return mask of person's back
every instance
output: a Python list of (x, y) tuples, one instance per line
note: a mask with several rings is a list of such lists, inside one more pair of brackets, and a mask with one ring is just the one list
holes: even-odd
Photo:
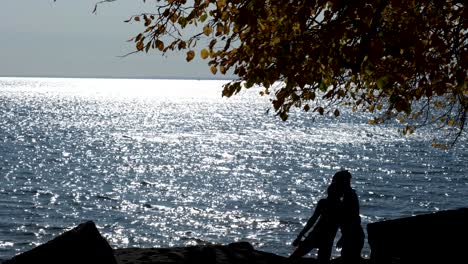
[(354, 190), (350, 188), (347, 192), (349, 194), (345, 194), (343, 200), (343, 218), (341, 224), (341, 231), (343, 236), (342, 249), (341, 254), (346, 263), (359, 263), (360, 256), (361, 252), (364, 245), (364, 241), (365, 235), (361, 225), (361, 219), (359, 213), (359, 205), (357, 195)]
[(310, 234), (314, 236), (320, 237), (324, 240), (330, 240), (330, 237), (335, 237), (340, 223), (341, 212), (341, 207), (338, 201), (334, 200), (328, 199), (321, 199), (317, 205), (317, 209), (320, 213), (320, 217), (317, 222)]
[(360, 256), (364, 243), (365, 235), (361, 225), (361, 220), (359, 212), (360, 211), (359, 204), (359, 200), (355, 190), (351, 188), (351, 174), (347, 171), (341, 171), (336, 173), (332, 181), (333, 182), (339, 185), (344, 189), (343, 194), (343, 211), (340, 226), (342, 237), (340, 240), (340, 245), (342, 248), (341, 255), (346, 263), (359, 263)]
[[(302, 257), (314, 248), (318, 248), (318, 259), (319, 263), (328, 263), (330, 260), (334, 239), (338, 230), (342, 211), (340, 199), (342, 195), (336, 185), (330, 185), (327, 190), (328, 194), (328, 198), (319, 200), (314, 213), (298, 236), (298, 237), (292, 244), (298, 247), (289, 258), (293, 259)], [(313, 225), (313, 228), (304, 241), (299, 242), (304, 235)]]

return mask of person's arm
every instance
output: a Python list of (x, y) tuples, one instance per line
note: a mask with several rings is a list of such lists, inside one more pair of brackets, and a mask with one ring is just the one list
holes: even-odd
[(294, 240), (293, 245), (293, 246), (297, 246), (301, 240), (308, 231), (315, 223), (319, 217), (321, 213), (322, 208), (322, 204), (320, 200), (315, 210), (314, 211), (313, 215), (310, 217), (305, 226), (298, 235), (296, 239)]
[(358, 195), (354, 189), (351, 189), (351, 193), (350, 194), (351, 198), (350, 203), (351, 201), (351, 215), (354, 217), (355, 221), (361, 222), (360, 217), (360, 207)]

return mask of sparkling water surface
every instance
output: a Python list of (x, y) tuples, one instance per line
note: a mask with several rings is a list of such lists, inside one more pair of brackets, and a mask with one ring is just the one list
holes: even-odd
[[(360, 197), (363, 228), (369, 222), (467, 206), (468, 178), (466, 166), (468, 160), (467, 137), (462, 136), (455, 148), (447, 151), (431, 147), (431, 141), (437, 131), (421, 130), (408, 137), (399, 134), (397, 125), (375, 126), (367, 124), (367, 115), (345, 113), (340, 118), (316, 117), (310, 113), (296, 112), (285, 123), (266, 111), (270, 106), (269, 100), (258, 96), (258, 91), (251, 90), (229, 99), (221, 98), (222, 81), (173, 80), (76, 79), (19, 78), (0, 78), (0, 261), (45, 242), (86, 220), (94, 220), (100, 231), (114, 248), (131, 247), (164, 247), (247, 241), (259, 249), (286, 256), (294, 250), (290, 244), (310, 216), (317, 201), (321, 198), (334, 173), (341, 168), (349, 169), (353, 175), (353, 185)], [(367, 245), (362, 254), (370, 254)]]

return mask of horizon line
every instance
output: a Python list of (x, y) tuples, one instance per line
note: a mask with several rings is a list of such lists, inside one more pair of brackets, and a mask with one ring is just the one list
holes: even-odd
[(222, 77), (212, 77), (202, 76), (204, 77), (190, 76), (186, 77), (180, 76), (70, 76), (48, 75), (41, 76), (37, 75), (26, 75), (6, 76), (0, 75), (0, 78), (48, 78), (79, 79), (144, 79), (165, 80), (163, 79), (170, 80), (219, 80), (234, 81), (234, 78)]

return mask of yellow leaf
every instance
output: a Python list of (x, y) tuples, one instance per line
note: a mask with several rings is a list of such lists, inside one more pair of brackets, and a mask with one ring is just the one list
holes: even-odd
[(139, 41), (136, 45), (136, 47), (138, 51), (142, 51), (144, 49), (144, 45), (143, 41)]
[(187, 52), (187, 54), (186, 58), (187, 62), (190, 62), (195, 56), (195, 52), (192, 50), (191, 50)]
[(221, 9), (226, 6), (226, 0), (219, 0), (217, 1), (216, 2), (217, 8), (220, 9)]
[(209, 51), (206, 49), (202, 49), (201, 52), (201, 57), (202, 59), (206, 59), (209, 55)]
[(217, 72), (217, 67), (215, 66), (211, 66), (211, 68), (210, 69), (213, 74), (216, 74)]
[(203, 33), (207, 36), (209, 36), (211, 34), (212, 30), (212, 29), (209, 25), (205, 25), (203, 29)]
[(221, 19), (222, 21), (226, 21), (229, 17), (229, 13), (227, 11), (223, 11), (221, 15)]
[(227, 70), (225, 66), (220, 66), (220, 72), (223, 74), (225, 74)]
[(436, 148), (444, 149), (445, 150), (449, 149), (449, 146), (445, 144), (442, 144), (434, 142), (433, 144), (432, 142), (432, 146)]

